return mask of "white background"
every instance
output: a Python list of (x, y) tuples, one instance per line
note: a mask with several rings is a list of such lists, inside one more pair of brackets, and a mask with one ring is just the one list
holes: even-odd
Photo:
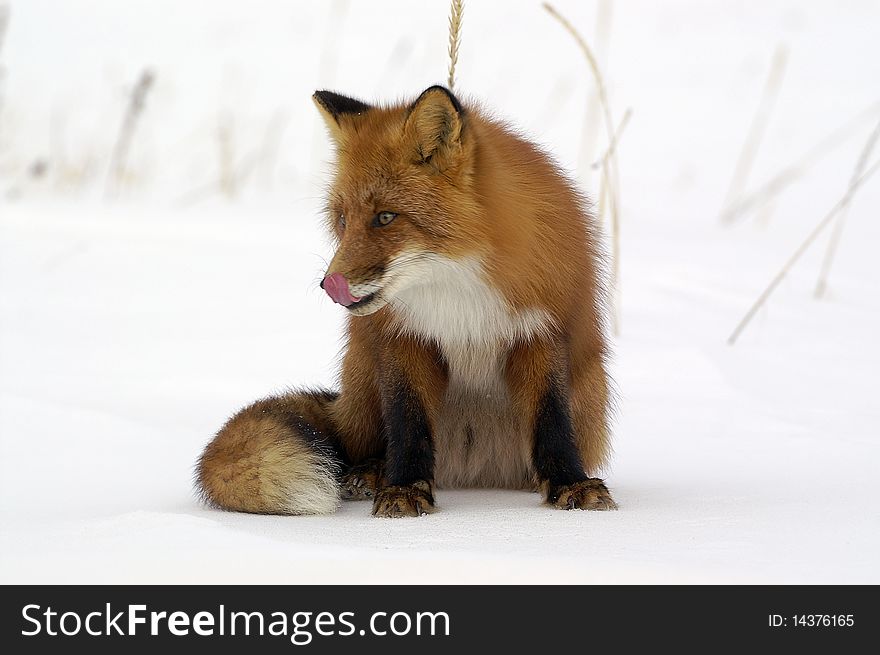
[[(4, 74), (0, 98), (0, 582), (880, 582), (880, 448), (878, 423), (880, 176), (867, 184), (853, 200), (825, 299), (812, 296), (828, 233), (805, 254), (733, 348), (725, 340), (761, 289), (844, 192), (863, 144), (880, 117), (880, 6), (875, 2), (566, 1), (557, 4), (594, 46), (604, 69), (616, 121), (633, 109), (619, 148), (622, 208), (622, 335), (615, 340), (613, 372), (620, 393), (613, 465), (605, 475), (622, 509), (617, 513), (559, 512), (542, 507), (538, 495), (518, 492), (440, 491), (438, 513), (422, 520), (373, 520), (368, 503), (347, 504), (328, 517), (263, 517), (208, 511), (192, 493), (192, 464), (217, 428), (238, 406), (293, 385), (334, 384), (342, 313), (316, 287), (330, 248), (317, 226), (331, 150), (309, 96), (317, 88), (330, 88), (373, 101), (411, 97), (445, 79), (447, 2), (360, 2), (5, 0), (11, 19), (0, 59)], [(472, 2), (466, 6), (457, 87), (546, 147), (594, 195), (600, 179), (588, 166), (606, 146), (594, 109), (594, 82), (574, 42), (537, 2)], [(744, 193), (757, 188), (798, 161), (798, 178), (768, 203), (729, 226), (718, 217), (776, 50), (788, 51), (787, 67)], [(108, 185), (109, 162), (132, 86), (145, 67), (157, 76), (133, 138), (124, 185)], [(818, 158), (802, 157), (842, 125), (849, 125)], [(224, 167), (234, 181), (221, 189)]]

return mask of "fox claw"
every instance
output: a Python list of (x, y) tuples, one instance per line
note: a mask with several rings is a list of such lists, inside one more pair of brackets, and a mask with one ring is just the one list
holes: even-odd
[(559, 509), (568, 510), (578, 509), (599, 511), (619, 509), (603, 481), (597, 478), (589, 478), (570, 485), (565, 485), (551, 490), (547, 499), (552, 506)]
[(373, 498), (379, 485), (382, 474), (382, 462), (376, 458), (375, 460), (368, 460), (362, 464), (351, 467), (342, 478), (340, 482), (341, 491), (343, 499), (355, 501)]
[(378, 491), (375, 498), (372, 512), (373, 516), (389, 518), (414, 517), (424, 516), (434, 511), (434, 502), (430, 484), (425, 481), (419, 481), (411, 485), (401, 486), (388, 486)]

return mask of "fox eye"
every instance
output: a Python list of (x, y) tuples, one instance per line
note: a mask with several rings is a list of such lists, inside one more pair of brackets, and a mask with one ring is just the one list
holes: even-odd
[(338, 223), (341, 229), (344, 229), (346, 226), (346, 222), (344, 214), (340, 214), (338, 218)]
[(373, 221), (373, 227), (379, 227), (386, 226), (392, 222), (397, 216), (397, 214), (393, 212), (387, 211), (383, 211), (376, 214)]

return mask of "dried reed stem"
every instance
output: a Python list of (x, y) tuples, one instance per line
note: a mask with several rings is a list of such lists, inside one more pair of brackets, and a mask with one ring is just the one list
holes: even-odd
[[(600, 159), (592, 164), (591, 168), (601, 168), (603, 173), (600, 183), (598, 209), (598, 216), (604, 216), (605, 208), (609, 196), (608, 186), (605, 182), (609, 176), (609, 162), (626, 127), (632, 114), (632, 110), (628, 107), (614, 134), (614, 139)], [(619, 243), (619, 233), (616, 229), (620, 226), (616, 221), (612, 226), (612, 261), (619, 261), (619, 251), (616, 247)], [(620, 334), (620, 316), (618, 311), (612, 311), (612, 329), (615, 335)], [(617, 302), (617, 294), (613, 300)]]
[(10, 19), (10, 7), (5, 4), (0, 4), (0, 53), (2, 53), (6, 35)]
[(459, 53), (460, 39), (464, 3), (463, 0), (451, 0), (449, 23), (449, 39), (448, 52), (449, 58), (448, 83), (447, 85), (450, 90), (454, 89), (455, 73)]
[(862, 175), (851, 183), (843, 197), (838, 202), (822, 219), (799, 246), (755, 301), (728, 338), (728, 344), (733, 345), (739, 336), (760, 308), (766, 301), (791, 268), (827, 226), (831, 224), (841, 211), (849, 205), (857, 189), (863, 185), (875, 173), (880, 169), (880, 160), (878, 160)]
[(780, 44), (774, 53), (771, 66), (757, 110), (747, 134), (737, 161), (732, 178), (723, 202), (720, 214), (723, 220), (728, 222), (732, 220), (727, 213), (727, 209), (742, 192), (746, 185), (755, 159), (766, 131), (769, 120), (784, 78), (788, 55), (787, 49), (784, 45)]
[(873, 118), (880, 107), (880, 102), (873, 105), (833, 131), (816, 144), (802, 156), (781, 170), (768, 181), (752, 193), (731, 205), (721, 216), (722, 222), (732, 222), (740, 216), (754, 209), (760, 208), (765, 203), (801, 177), (810, 165), (838, 147), (868, 118)]
[[(841, 211), (835, 223), (826, 251), (814, 293), (814, 297), (820, 298), (824, 295), (837, 247), (841, 238), (848, 211), (845, 206)], [(861, 176), (880, 136), (880, 122), (878, 122), (863, 147), (850, 179), (850, 185)]]
[[(578, 169), (582, 175), (585, 188), (590, 188), (592, 181), (590, 172), (601, 166), (590, 166), (599, 148), (598, 142), (602, 119), (602, 111), (597, 93), (591, 91), (588, 96), (582, 129), (580, 150), (578, 156)], [(603, 63), (606, 59), (612, 26), (613, 12), (613, 0), (597, 0), (596, 9), (593, 49), (598, 62)]]
[(614, 137), (611, 143), (599, 159), (591, 164), (591, 168), (596, 169), (603, 167), (604, 165), (616, 151), (617, 145), (632, 115), (632, 109), (628, 107), (623, 116), (614, 133)]
[(619, 336), (621, 332), (621, 293), (620, 270), (620, 233), (619, 222), (616, 218), (618, 214), (617, 201), (612, 182), (611, 164), (608, 160), (604, 160), (602, 165), (603, 177), (608, 183), (604, 185), (605, 198), (607, 199), (611, 218), (611, 240), (612, 250), (611, 254), (612, 264), (612, 328), (614, 336)]
[(155, 77), (151, 70), (143, 70), (130, 95), (128, 106), (118, 134), (111, 158), (111, 163), (105, 192), (109, 196), (117, 191), (125, 176), (129, 151), (137, 123), (144, 109), (146, 98), (155, 81)]
[(5, 4), (0, 4), (0, 54), (2, 54), (3, 48), (8, 27), (10, 20), (11, 11), (9, 6)]
[(7, 28), (9, 23), (10, 9), (8, 5), (4, 3), (5, 4), (0, 4), (0, 52), (2, 52)]
[[(0, 54), (1, 56), (10, 19), (10, 7), (3, 3), (0, 7)], [(6, 72), (1, 60), (0, 63), (0, 110), (2, 110), (5, 92), (5, 80)]]
[[(612, 286), (614, 298), (613, 307), (613, 323), (615, 336), (620, 333), (620, 301), (621, 291), (620, 268), (620, 255), (619, 168), (615, 150), (609, 160), (603, 167), (604, 178), (607, 185), (607, 193), (612, 239)], [(606, 88), (596, 58), (585, 40), (569, 21), (564, 17), (550, 4), (546, 2), (542, 5), (573, 37), (583, 53), (595, 80), (599, 99), (603, 113), (609, 147), (614, 141), (614, 125)]]

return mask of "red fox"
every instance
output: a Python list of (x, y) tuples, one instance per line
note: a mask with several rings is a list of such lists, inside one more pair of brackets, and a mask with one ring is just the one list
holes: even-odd
[(586, 202), (547, 155), (472, 104), (464, 104), (447, 88), (433, 85), (411, 103), (377, 107), (325, 90), (313, 95), (337, 149), (337, 166), (327, 205), (327, 222), (338, 247), (320, 286), (349, 316), (339, 392), (308, 390), (260, 400), (232, 416), (206, 448), (197, 466), (197, 485), (208, 504), (224, 509), (267, 514), (319, 514), (334, 511), (342, 500), (372, 499), (372, 514), (383, 517), (421, 516), (435, 510), (434, 489), (487, 487), (539, 490), (548, 504), (561, 509), (616, 510), (616, 505), (602, 480), (593, 477), (609, 457), (609, 388), (597, 247)]

